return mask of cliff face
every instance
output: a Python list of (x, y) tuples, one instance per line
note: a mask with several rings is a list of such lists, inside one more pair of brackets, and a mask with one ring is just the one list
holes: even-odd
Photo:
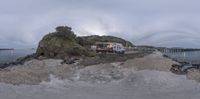
[(90, 51), (87, 48), (94, 44), (96, 43), (94, 42), (116, 42), (121, 43), (125, 46), (133, 46), (133, 44), (123, 39), (111, 36), (91, 36), (77, 37), (71, 29), (70, 27), (64, 26), (60, 26), (56, 28), (56, 32), (50, 33), (43, 37), (43, 38), (39, 43), (39, 45), (36, 54), (38, 56), (43, 56), (49, 58), (64, 58), (70, 56), (82, 56), (82, 55), (86, 56), (90, 55)]

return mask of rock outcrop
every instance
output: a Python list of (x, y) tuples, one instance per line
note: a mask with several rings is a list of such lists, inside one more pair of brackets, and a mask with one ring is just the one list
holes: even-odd
[(57, 27), (55, 32), (47, 34), (47, 35), (43, 37), (43, 38), (39, 43), (38, 49), (37, 49), (36, 53), (37, 57), (42, 56), (46, 57), (47, 58), (64, 58), (74, 56), (90, 56), (91, 54), (89, 50), (87, 49), (92, 45), (96, 43), (94, 42), (116, 42), (121, 43), (125, 46), (132, 46), (134, 45), (130, 42), (123, 39), (111, 36), (92, 36), (76, 37), (76, 36), (70, 27), (66, 26), (60, 26), (58, 27)]
[(70, 27), (65, 26), (61, 26), (56, 28), (56, 32), (50, 33), (43, 37), (43, 38), (39, 43), (39, 45), (36, 53), (38, 57), (39, 56), (42, 56), (50, 58), (65, 58), (67, 56), (77, 56), (86, 55), (87, 53), (86, 49), (77, 43), (75, 39), (76, 37), (76, 36), (73, 31), (72, 31)]

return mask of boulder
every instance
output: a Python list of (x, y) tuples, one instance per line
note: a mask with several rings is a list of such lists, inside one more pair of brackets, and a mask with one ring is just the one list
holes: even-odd
[(187, 76), (186, 74), (187, 79), (191, 80), (195, 80), (199, 82), (200, 82), (200, 70), (196, 69), (190, 69), (189, 71), (188, 69)]

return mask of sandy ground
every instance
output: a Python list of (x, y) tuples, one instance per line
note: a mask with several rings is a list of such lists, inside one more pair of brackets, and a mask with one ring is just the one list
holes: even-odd
[[(76, 68), (76, 66), (64, 65), (59, 64), (60, 60), (56, 60), (57, 62), (53, 62), (54, 60), (36, 61), (38, 60), (31, 61), (22, 66), (17, 67), (0, 72), (1, 79), (0, 88), (0, 99), (199, 99), (200, 84), (193, 80), (189, 80), (183, 75), (175, 75), (168, 71), (171, 65), (175, 63), (175, 62), (169, 59), (163, 58), (161, 53), (157, 52), (144, 57), (126, 61), (127, 62), (117, 62), (113, 63), (101, 64), (90, 66), (83, 68)], [(20, 82), (13, 78), (21, 77), (18, 74), (25, 78), (21, 78)], [(33, 84), (38, 84), (33, 86), (31, 82), (36, 80), (38, 81)], [(38, 76), (39, 75), (43, 75), (42, 77)], [(12, 85), (14, 84), (20, 84), (18, 85)], [(6, 81), (6, 79), (10, 79)]]

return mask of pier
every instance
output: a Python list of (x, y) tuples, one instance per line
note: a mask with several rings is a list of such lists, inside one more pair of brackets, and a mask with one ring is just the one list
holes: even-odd
[(2, 50), (16, 50), (13, 48), (0, 48), (0, 52)]
[(166, 52), (164, 53), (169, 52), (181, 52), (194, 51), (200, 51), (200, 49), (191, 49), (187, 48), (189, 49), (179, 48), (158, 48), (156, 49), (162, 52)]

